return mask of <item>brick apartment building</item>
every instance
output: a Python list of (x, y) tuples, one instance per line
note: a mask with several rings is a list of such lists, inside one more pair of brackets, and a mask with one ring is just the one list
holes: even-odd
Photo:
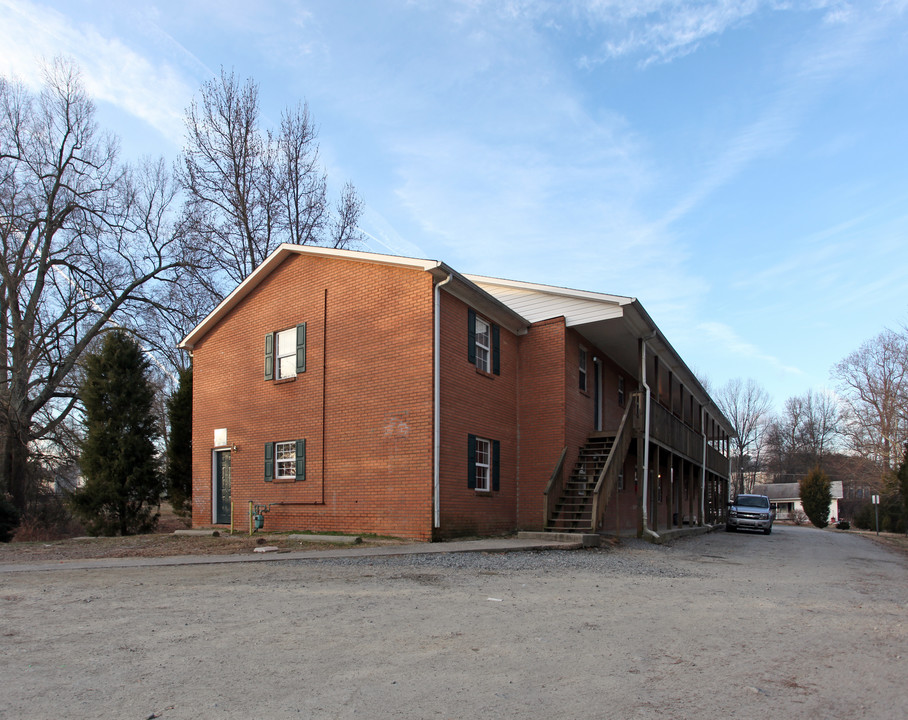
[(193, 526), (248, 526), (250, 504), (264, 516), (265, 529), (376, 533), (427, 540), (466, 535), (549, 529), (648, 535), (674, 526), (722, 521), (727, 493), (729, 424), (636, 299), (462, 274), (437, 261), (283, 244), (180, 343), (192, 353), (194, 372), (193, 437)]

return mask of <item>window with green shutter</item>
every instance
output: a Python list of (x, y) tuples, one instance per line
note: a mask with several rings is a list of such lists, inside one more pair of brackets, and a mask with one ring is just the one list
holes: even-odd
[(265, 337), (265, 365), (264, 370), (265, 380), (272, 380), (274, 376), (274, 333), (268, 333)]
[(266, 334), (265, 339), (265, 380), (282, 380), (292, 378), (298, 374), (306, 371), (306, 324), (302, 323), (291, 328)]
[(476, 366), (480, 371), (500, 375), (500, 327), (477, 315), (473, 309), (468, 308), (468, 361)]
[(468, 489), (485, 492), (492, 491), (499, 491), (500, 485), (500, 442), (478, 437), (469, 433), (468, 438)]
[(305, 438), (293, 441), (285, 441), (265, 443), (264, 452), (264, 478), (265, 482), (280, 481), (305, 481)]

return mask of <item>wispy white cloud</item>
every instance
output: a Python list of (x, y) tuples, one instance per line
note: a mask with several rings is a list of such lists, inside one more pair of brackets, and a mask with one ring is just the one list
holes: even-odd
[(643, 66), (657, 62), (667, 62), (696, 51), (703, 41), (722, 34), (753, 15), (765, 4), (755, 0), (720, 0), (716, 2), (689, 3), (676, 0), (652, 0), (630, 3), (619, 0), (581, 0), (574, 3), (575, 10), (605, 36), (596, 52), (584, 56), (581, 60), (583, 66), (597, 65), (619, 57), (632, 56), (639, 57)]
[(182, 72), (172, 65), (152, 62), (118, 38), (106, 35), (89, 23), (77, 22), (56, 10), (24, 0), (0, 0), (0, 23), (4, 28), (4, 39), (0, 46), (0, 72), (8, 76), (15, 76), (30, 86), (37, 87), (43, 82), (42, 66), (57, 56), (73, 57), (80, 66), (86, 89), (97, 100), (108, 102), (151, 125), (170, 141), (178, 145), (182, 141), (183, 128), (182, 119), (185, 106), (194, 89), (187, 82)]
[(799, 376), (805, 374), (800, 368), (786, 364), (777, 357), (764, 351), (752, 343), (745, 340), (732, 328), (724, 323), (716, 322), (703, 322), (697, 326), (703, 337), (702, 341), (705, 345), (717, 347), (732, 355), (753, 360), (758, 360), (785, 374)]
[(688, 193), (683, 195), (661, 220), (666, 224), (672, 224), (700, 205), (717, 190), (736, 177), (753, 162), (779, 153), (796, 138), (804, 120), (820, 97), (844, 74), (864, 66), (874, 49), (874, 42), (886, 25), (886, 19), (875, 12), (859, 14), (835, 4), (830, 13), (847, 12), (850, 22), (809, 39), (780, 62), (780, 81), (777, 89), (757, 118), (734, 133), (714, 157), (704, 165), (704, 171)]

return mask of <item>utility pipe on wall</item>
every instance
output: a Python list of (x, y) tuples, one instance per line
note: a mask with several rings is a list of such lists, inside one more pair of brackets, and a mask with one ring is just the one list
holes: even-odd
[(646, 393), (645, 412), (644, 453), (643, 482), (643, 501), (642, 506), (643, 532), (658, 540), (659, 535), (648, 527), (648, 506), (649, 498), (648, 494), (650, 430), (651, 418), (651, 390), (646, 379), (647, 372), (646, 355), (647, 342), (656, 336), (655, 332), (646, 338), (641, 338), (642, 345), (641, 358), (641, 381)]
[(441, 351), (440, 346), (441, 338), (440, 319), (441, 321), (440, 292), (441, 287), (449, 283), (454, 277), (449, 273), (446, 279), (436, 284), (434, 290), (434, 324), (433, 415), (433, 528), (440, 528), (440, 361)]
[(700, 504), (700, 525), (706, 525), (705, 514), (705, 489), (707, 458), (707, 442), (705, 409), (701, 406), (701, 434), (702, 432), (703, 461), (701, 467), (701, 481)]

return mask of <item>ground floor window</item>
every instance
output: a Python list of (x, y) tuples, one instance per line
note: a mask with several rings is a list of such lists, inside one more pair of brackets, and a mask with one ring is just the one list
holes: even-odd
[(264, 478), (267, 483), (273, 480), (288, 482), (305, 480), (305, 439), (289, 441), (270, 442), (265, 444), (264, 459)]
[(477, 491), (487, 492), (499, 490), (500, 441), (469, 435), (468, 440), (468, 487)]

